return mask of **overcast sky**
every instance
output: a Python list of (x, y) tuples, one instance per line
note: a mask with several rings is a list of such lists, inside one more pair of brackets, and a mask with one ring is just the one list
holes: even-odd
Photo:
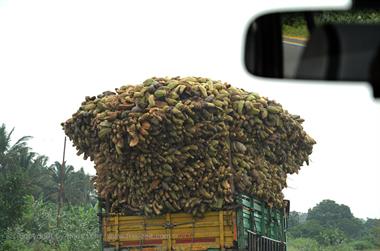
[[(365, 84), (349, 85), (326, 85), (314, 84), (304, 81), (279, 81), (258, 79), (247, 74), (242, 65), (242, 48), (245, 29), (254, 15), (276, 5), (291, 6), (305, 1), (262, 1), (211, 1), (195, 0), (180, 4), (176, 1), (134, 1), (133, 6), (125, 1), (71, 1), (35, 0), (21, 1), (0, 0), (0, 123), (5, 123), (9, 129), (15, 127), (15, 138), (30, 134), (34, 138), (29, 142), (35, 152), (49, 156), (51, 162), (57, 160), (61, 161), (64, 135), (59, 125), (73, 114), (87, 95), (96, 95), (106, 90), (111, 90), (124, 84), (139, 83), (152, 76), (203, 76), (228, 82), (235, 86), (259, 93), (279, 102), (291, 113), (301, 115), (306, 121), (304, 125), (306, 131), (317, 141), (310, 166), (302, 168), (300, 174), (289, 177), (289, 187), (285, 192), (287, 199), (291, 199), (291, 209), (305, 212), (323, 199), (332, 199), (339, 203), (349, 205), (356, 217), (380, 217), (380, 165), (379, 161), (380, 137), (380, 104), (371, 99), (371, 91)], [(78, 169), (83, 166), (88, 173), (95, 174), (92, 163), (77, 157), (69, 142), (66, 159)], [(330, 2), (321, 0), (308, 3), (315, 6)], [(333, 4), (343, 6), (348, 2), (341, 0)]]

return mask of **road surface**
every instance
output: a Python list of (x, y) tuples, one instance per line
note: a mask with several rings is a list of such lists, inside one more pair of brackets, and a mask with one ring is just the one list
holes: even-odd
[(294, 78), (295, 73), (296, 73), (298, 62), (302, 54), (304, 47), (305, 42), (306, 41), (298, 39), (285, 37), (283, 41), (284, 45), (284, 77), (287, 78)]

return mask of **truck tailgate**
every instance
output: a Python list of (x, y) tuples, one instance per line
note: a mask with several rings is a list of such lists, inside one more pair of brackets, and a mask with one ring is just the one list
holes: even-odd
[(120, 214), (115, 214), (103, 215), (102, 219), (103, 241), (105, 250), (121, 249), (136, 250), (200, 250), (230, 248), (233, 247), (233, 241), (236, 240), (236, 215), (234, 210), (229, 211), (207, 212), (203, 218), (199, 219), (193, 218), (191, 214), (180, 213), (170, 214), (155, 217), (137, 216), (128, 216)]

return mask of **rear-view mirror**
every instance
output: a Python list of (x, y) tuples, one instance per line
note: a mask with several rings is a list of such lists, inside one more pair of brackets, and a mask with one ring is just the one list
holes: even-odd
[(380, 71), (380, 10), (377, 5), (367, 5), (366, 8), (358, 8), (354, 6), (352, 9), (343, 11), (314, 11), (272, 13), (259, 17), (252, 22), (247, 31), (244, 55), (245, 65), (249, 73), (257, 76), (271, 78), (341, 81), (366, 81), (372, 84), (375, 96), (379, 97)]

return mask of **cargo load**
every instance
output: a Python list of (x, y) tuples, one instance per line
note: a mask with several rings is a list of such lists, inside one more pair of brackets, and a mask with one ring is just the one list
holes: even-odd
[(302, 125), (303, 119), (286, 111), (279, 103), (254, 93), (245, 91), (223, 82), (200, 77), (151, 78), (138, 85), (128, 85), (118, 88), (113, 92), (107, 91), (95, 97), (87, 97), (75, 114), (63, 124), (63, 128), (81, 155), (94, 161), (96, 170), (95, 186), (100, 198), (110, 202), (110, 213), (123, 213), (129, 215), (163, 215), (176, 212), (189, 213), (200, 218), (207, 212), (227, 209), (237, 204), (237, 195), (242, 194), (256, 197), (265, 202), (268, 207), (285, 208), (282, 191), (286, 186), (287, 175), (297, 173), (302, 165), (308, 162), (315, 141), (304, 131)]

